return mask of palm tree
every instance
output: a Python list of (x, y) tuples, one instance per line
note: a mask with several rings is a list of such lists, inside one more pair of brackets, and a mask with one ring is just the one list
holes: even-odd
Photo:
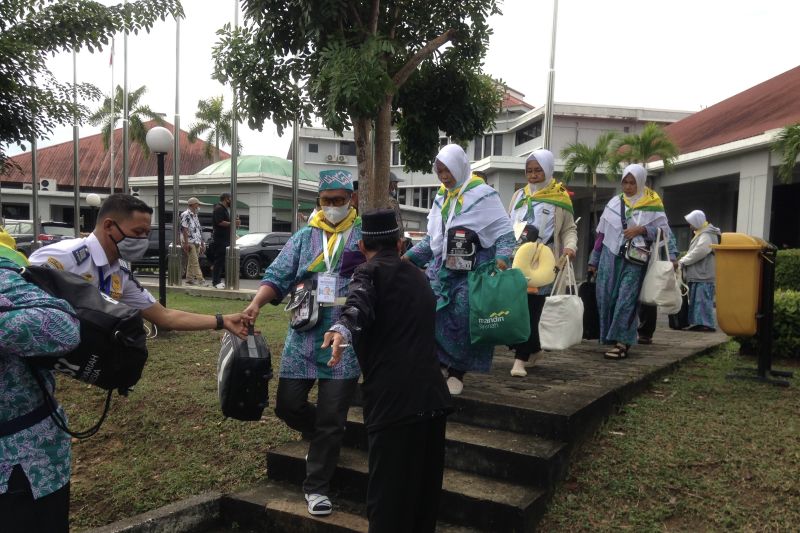
[(772, 146), (773, 150), (782, 154), (781, 164), (778, 171), (778, 175), (783, 183), (790, 183), (793, 178), (793, 173), (798, 156), (800, 156), (800, 123), (788, 126), (782, 129)]
[(665, 172), (671, 170), (674, 162), (679, 153), (679, 149), (672, 141), (662, 127), (650, 121), (639, 134), (629, 134), (618, 139), (611, 148), (612, 152), (611, 165), (613, 172), (617, 174), (621, 162), (640, 163), (646, 167), (649, 160), (654, 157), (659, 157), (663, 162)]
[[(224, 97), (220, 96), (198, 101), (198, 109), (195, 115), (197, 121), (190, 128), (188, 134), (189, 141), (194, 143), (200, 135), (208, 131), (205, 141), (205, 155), (217, 162), (220, 158), (220, 144), (232, 145), (232, 110), (224, 110)], [(242, 143), (238, 142), (239, 153), (242, 149)], [(214, 146), (214, 152), (211, 151)]]
[[(146, 158), (150, 152), (146, 142), (147, 129), (143, 123), (148, 120), (155, 120), (160, 126), (165, 123), (162, 117), (153, 111), (149, 106), (138, 103), (142, 96), (147, 91), (146, 86), (142, 86), (128, 94), (129, 120), (129, 140), (140, 145)], [(123, 88), (118, 85), (115, 92), (113, 110), (110, 98), (105, 98), (101, 107), (94, 112), (89, 118), (90, 123), (95, 126), (102, 125), (102, 136), (104, 149), (108, 151), (112, 132), (116, 127), (117, 121), (121, 119), (123, 107)]]
[[(561, 157), (565, 159), (564, 179), (567, 183), (573, 178), (577, 169), (583, 168), (587, 175), (591, 175), (592, 191), (592, 198), (591, 211), (595, 228), (597, 224), (596, 217), (597, 172), (600, 167), (609, 165), (611, 157), (611, 143), (617, 136), (617, 132), (606, 132), (599, 137), (593, 147), (579, 142), (570, 144), (562, 150)], [(606, 177), (610, 177), (607, 172)]]

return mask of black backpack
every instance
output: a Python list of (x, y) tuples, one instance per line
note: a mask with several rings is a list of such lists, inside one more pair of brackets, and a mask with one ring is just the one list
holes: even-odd
[(270, 350), (264, 338), (259, 334), (255, 334), (251, 324), (246, 341), (227, 332), (223, 336), (218, 364), (218, 379), (219, 397), (223, 416), (245, 421), (256, 421), (260, 419), (268, 401), (268, 382), (273, 376)]
[[(50, 404), (55, 424), (74, 437), (84, 438), (92, 435), (98, 430), (106, 415), (113, 389), (124, 395), (139, 381), (148, 356), (144, 326), (140, 312), (116, 301), (76, 274), (40, 266), (27, 266), (13, 269), (27, 281), (37, 286), (54, 297), (65, 300), (73, 307), (80, 322), (80, 344), (76, 349), (59, 357), (45, 356), (27, 358), (37, 380), (42, 388), (46, 401)], [(57, 412), (57, 404), (45, 385), (40, 370), (51, 370), (64, 373), (75, 379), (99, 387), (108, 391), (104, 413), (95, 427), (83, 432), (71, 432)]]

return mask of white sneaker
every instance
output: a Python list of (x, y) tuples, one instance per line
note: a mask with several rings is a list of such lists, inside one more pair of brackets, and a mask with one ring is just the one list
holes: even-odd
[(305, 498), (308, 504), (308, 511), (310, 515), (319, 516), (330, 515), (332, 512), (332, 504), (330, 500), (327, 496), (319, 494), (304, 494)]
[(214, 286), (217, 289), (225, 289), (225, 284), (224, 282), (220, 282)]
[(509, 374), (514, 377), (523, 377), (527, 376), (527, 372), (525, 369), (525, 362), (519, 359), (515, 359), (513, 366)]
[(463, 382), (455, 377), (452, 376), (447, 379), (447, 383), (448, 389), (451, 395), (456, 396), (461, 394), (463, 390)]

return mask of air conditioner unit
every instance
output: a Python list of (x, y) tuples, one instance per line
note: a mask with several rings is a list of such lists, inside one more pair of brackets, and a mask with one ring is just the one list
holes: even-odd
[(139, 187), (131, 187), (130, 190), (130, 194), (135, 197), (141, 196), (139, 194)]
[(328, 154), (330, 155), (327, 155), (326, 160), (329, 162), (333, 162), (335, 159), (335, 157), (336, 156)]
[(347, 159), (346, 158), (344, 155), (339, 155), (338, 158), (338, 162), (342, 162), (340, 163), (346, 162)]
[(42, 191), (49, 191), (50, 181), (47, 179), (41, 179), (39, 182), (39, 190)]
[(32, 190), (32, 184), (28, 183), (24, 183), (22, 189), (25, 190)]

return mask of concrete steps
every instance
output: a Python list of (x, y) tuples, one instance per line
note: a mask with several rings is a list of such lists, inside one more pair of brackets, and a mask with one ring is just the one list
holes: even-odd
[[(521, 484), (547, 487), (562, 477), (567, 464), (567, 446), (564, 442), (555, 441), (529, 434), (511, 432), (461, 423), (447, 420), (445, 464), (448, 468)], [(345, 446), (367, 451), (367, 435), (361, 408), (352, 406), (349, 412), (344, 441)]]
[[(532, 530), (531, 526), (544, 511), (546, 498), (545, 491), (533, 487), (449, 468), (445, 468), (440, 513), (440, 519), (446, 522), (485, 531), (508, 531), (519, 532)], [(346, 498), (357, 501), (364, 501), (366, 495), (367, 473), (367, 453), (361, 450), (345, 447), (342, 451), (336, 472), (332, 481), (332, 489)], [(307, 451), (307, 442), (300, 441), (288, 444), (267, 453), (268, 475), (270, 479), (300, 485), (305, 477), (305, 455)]]

